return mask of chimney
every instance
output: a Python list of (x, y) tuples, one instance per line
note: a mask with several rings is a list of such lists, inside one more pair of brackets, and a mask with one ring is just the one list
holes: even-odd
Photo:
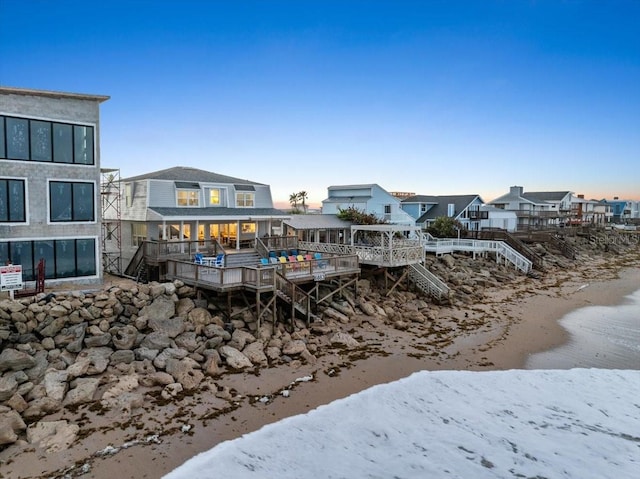
[(521, 186), (511, 186), (510, 189), (510, 194), (513, 195), (522, 196), (523, 192), (523, 187)]
[(613, 200), (614, 199), (615, 200), (619, 200), (619, 197), (618, 196), (614, 196)]
[(576, 196), (580, 199), (584, 199), (584, 194), (579, 194)]

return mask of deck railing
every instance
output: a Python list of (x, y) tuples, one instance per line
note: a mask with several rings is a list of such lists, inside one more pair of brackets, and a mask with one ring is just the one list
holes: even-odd
[(167, 261), (167, 278), (173, 278), (184, 279), (201, 284), (223, 289), (243, 286), (252, 289), (263, 290), (267, 289), (272, 291), (275, 287), (275, 278), (276, 274), (274, 268), (246, 267), (218, 268), (209, 266), (201, 265), (190, 262), (171, 259)]
[(418, 242), (409, 240), (401, 240), (393, 243), (392, 248), (377, 246), (358, 245), (354, 246), (345, 244), (321, 243), (298, 241), (299, 249), (330, 254), (345, 255), (356, 255), (361, 263), (382, 266), (397, 267), (424, 261), (424, 251), (422, 247)]
[(284, 250), (299, 249), (298, 242), (298, 238), (295, 236), (273, 236), (269, 237), (263, 237), (259, 239), (264, 245), (268, 251), (279, 251)]
[(417, 287), (426, 293), (440, 301), (450, 299), (450, 289), (442, 280), (432, 273), (420, 263), (410, 265), (409, 270), (410, 278), (414, 281)]
[(424, 247), (426, 251), (440, 255), (459, 251), (470, 252), (474, 254), (488, 252), (496, 254), (496, 261), (500, 262), (504, 260), (514, 265), (515, 268), (526, 274), (531, 272), (532, 262), (503, 241), (487, 240), (459, 239), (451, 238), (453, 239), (441, 239), (425, 242)]
[(196, 264), (184, 258), (167, 260), (167, 277), (181, 279), (221, 289), (244, 286), (253, 289), (274, 289), (276, 271), (289, 280), (312, 279), (319, 281), (324, 280), (325, 277), (359, 272), (358, 255), (345, 255), (305, 261), (281, 263), (275, 265), (261, 266), (216, 267)]

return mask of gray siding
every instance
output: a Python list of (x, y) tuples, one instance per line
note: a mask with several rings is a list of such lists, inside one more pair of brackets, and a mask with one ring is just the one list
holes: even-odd
[[(26, 178), (25, 186), (27, 223), (6, 225), (0, 225), (0, 239), (5, 240), (96, 238), (98, 278), (102, 277), (102, 270), (100, 266), (101, 252), (100, 150), (99, 99), (89, 99), (45, 96), (39, 96), (37, 92), (33, 94), (13, 94), (0, 90), (0, 115), (87, 125), (94, 126), (94, 165), (57, 164), (44, 162), (9, 160), (0, 159), (0, 176), (7, 178)], [(49, 191), (48, 180), (79, 181), (93, 182), (94, 186), (94, 221), (90, 223), (65, 223), (53, 224), (49, 223)]]

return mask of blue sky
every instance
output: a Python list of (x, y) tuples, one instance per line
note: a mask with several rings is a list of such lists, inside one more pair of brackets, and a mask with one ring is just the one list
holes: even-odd
[(101, 112), (102, 166), (120, 168), (122, 178), (178, 165), (191, 166), (272, 185), (273, 200), (287, 202), (290, 193), (306, 189), (313, 204), (322, 201), (330, 184), (377, 183), (387, 190), (437, 195), (478, 193), (487, 201), (507, 192), (510, 185), (524, 185), (525, 191), (570, 190), (594, 198), (617, 196), (640, 200), (640, 1), (303, 1), (111, 1), (107, 2), (0, 0), (0, 85), (110, 95)]

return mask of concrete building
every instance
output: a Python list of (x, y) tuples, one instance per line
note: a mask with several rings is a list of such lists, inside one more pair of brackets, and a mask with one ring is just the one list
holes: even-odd
[(35, 280), (35, 269), (40, 259), (46, 260), (46, 279), (56, 281), (101, 282), (100, 161), (99, 106), (108, 96), (0, 87), (0, 264), (10, 262), (23, 265), (23, 281)]

